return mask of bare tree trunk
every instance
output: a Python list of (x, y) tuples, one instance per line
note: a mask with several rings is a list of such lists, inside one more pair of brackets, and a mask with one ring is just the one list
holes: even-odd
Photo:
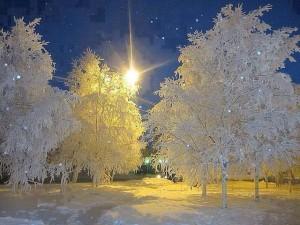
[(201, 185), (202, 189), (202, 196), (204, 199), (207, 195), (207, 173), (206, 168), (207, 167), (203, 166), (202, 171), (202, 175), (201, 179), (202, 179)]
[(255, 173), (254, 177), (255, 189), (255, 200), (258, 201), (260, 197), (259, 194), (259, 162), (258, 157), (256, 152), (255, 155)]
[(112, 183), (115, 175), (115, 170), (112, 170), (111, 175), (111, 181)]
[(292, 184), (293, 174), (291, 168), (289, 171), (289, 183), (288, 181), (289, 185), (289, 193), (292, 193)]
[(214, 178), (215, 184), (219, 185), (217, 184), (219, 184), (219, 174), (218, 169), (219, 169), (217, 165), (214, 165)]
[(259, 195), (259, 170), (256, 166), (255, 169), (255, 176), (254, 180), (255, 184), (255, 199), (256, 201), (259, 200), (260, 196)]
[(275, 180), (276, 188), (279, 188), (279, 174), (278, 174), (275, 176)]
[(99, 175), (94, 175), (93, 178), (93, 187), (98, 187), (99, 181)]
[(265, 175), (265, 181), (266, 189), (268, 189), (268, 175)]
[(61, 182), (61, 186), (60, 184), (61, 190), (60, 188), (61, 193), (65, 192), (65, 188), (68, 180), (68, 175), (66, 173), (62, 173)]
[(207, 197), (207, 185), (205, 180), (202, 184), (202, 196), (203, 198)]
[(17, 188), (17, 184), (15, 183), (13, 183), (13, 189), (12, 187), (13, 192), (16, 192)]
[(227, 208), (228, 204), (227, 206), (227, 181), (228, 177), (227, 172), (227, 167), (228, 167), (227, 163), (223, 158), (221, 164), (222, 174), (222, 208)]
[(76, 183), (78, 179), (79, 171), (78, 167), (76, 166), (73, 171), (72, 182), (75, 183)]

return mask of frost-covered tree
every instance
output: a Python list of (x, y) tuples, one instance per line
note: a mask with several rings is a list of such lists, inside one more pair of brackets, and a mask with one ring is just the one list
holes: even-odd
[(184, 98), (187, 85), (181, 81), (183, 79), (172, 80), (174, 79), (167, 79), (161, 86), (161, 90), (157, 93), (162, 97), (161, 101), (152, 108), (148, 120), (148, 127), (152, 131), (151, 135), (157, 135), (158, 137), (155, 143), (159, 151), (155, 158), (154, 163), (158, 165), (162, 170), (168, 173), (168, 175), (173, 176), (174, 174), (183, 176), (185, 180), (192, 186), (202, 184), (202, 195), (206, 197), (206, 185), (208, 177), (208, 168), (211, 166), (213, 159), (210, 155), (210, 145), (212, 140), (211, 138), (207, 138), (198, 131), (203, 132), (202, 127), (199, 127), (200, 123), (194, 123), (198, 120), (197, 115), (197, 109), (189, 104)]
[(10, 32), (1, 32), (1, 84), (1, 119), (1, 132), (5, 132), (9, 128), (9, 124), (22, 114), (33, 104), (40, 99), (40, 96), (45, 96), (45, 88), (49, 79), (50, 79), (54, 70), (54, 66), (50, 54), (46, 51), (44, 47), (46, 43), (42, 40), (40, 35), (35, 32), (35, 26), (39, 23), (40, 19), (37, 19), (27, 25), (21, 20), (15, 20), (16, 24)]
[[(228, 168), (229, 164), (238, 164), (241, 160), (256, 165), (255, 179), (257, 183), (262, 159), (267, 155), (269, 160), (277, 158), (286, 162), (295, 156), (297, 143), (292, 137), (291, 130), (296, 126), (299, 115), (293, 109), (295, 105), (295, 96), (291, 82), (287, 75), (278, 71), (284, 67), (285, 59), (293, 60), (291, 54), (299, 49), (297, 44), (300, 40), (299, 36), (293, 35), (295, 29), (285, 28), (273, 31), (270, 26), (263, 22), (260, 18), (264, 12), (271, 9), (269, 5), (245, 14), (240, 6), (233, 8), (231, 4), (222, 9), (214, 21), (214, 27), (205, 33), (199, 32), (189, 35), (189, 40), (191, 44), (180, 49), (179, 61), (181, 65), (177, 70), (178, 76), (173, 80), (168, 79), (162, 85), (158, 93), (162, 99), (150, 112), (148, 126), (155, 134), (162, 137), (159, 143), (163, 155), (167, 155), (169, 164), (186, 176), (188, 180), (201, 176), (204, 184), (208, 177), (207, 168), (213, 168), (216, 164), (220, 165), (222, 180), (222, 206), (227, 208), (227, 190)], [(270, 144), (273, 150), (278, 154), (270, 153)]]
[(72, 117), (72, 110), (70, 104), (74, 101), (73, 97), (59, 90), (51, 88), (48, 84), (48, 80), (51, 79), (54, 69), (54, 65), (50, 55), (45, 48), (46, 44), (35, 30), (36, 26), (41, 20), (37, 19), (27, 25), (22, 19), (15, 20), (16, 25), (8, 32), (1, 31), (0, 36), (0, 44), (1, 48), (0, 57), (0, 138), (0, 162), (1, 172), (9, 175), (9, 182), (15, 188), (26, 188), (31, 187), (27, 184), (34, 182), (42, 182), (47, 177), (49, 170), (62, 171), (59, 165), (52, 165), (51, 168), (47, 161), (48, 154), (55, 149), (62, 140), (79, 126)]
[[(243, 58), (248, 65), (247, 69), (243, 71), (242, 75), (245, 81), (249, 83), (249, 90), (253, 90), (249, 97), (248, 101), (249, 109), (245, 111), (244, 116), (247, 122), (243, 126), (244, 131), (247, 138), (244, 138), (245, 147), (250, 161), (254, 168), (255, 192), (255, 199), (259, 199), (258, 184), (262, 163), (269, 164), (270, 170), (275, 170), (279, 160), (281, 166), (288, 168), (293, 165), (295, 157), (299, 154), (298, 150), (299, 144), (295, 137), (296, 133), (296, 128), (299, 123), (300, 114), (297, 108), (297, 98), (289, 75), (279, 71), (284, 68), (286, 60), (295, 61), (291, 54), (300, 50), (297, 44), (300, 40), (300, 36), (292, 34), (298, 29), (287, 28), (283, 28), (273, 31), (270, 26), (266, 24), (259, 19), (263, 12), (270, 10), (271, 6), (265, 6), (259, 10), (249, 14), (246, 17), (249, 22), (244, 24), (240, 22), (244, 27), (249, 26), (253, 26), (244, 32), (252, 42), (246, 42), (238, 43), (239, 49), (244, 49), (247, 53), (248, 57)], [(240, 14), (242, 18), (246, 18), (239, 8), (231, 13)]]
[(68, 83), (71, 91), (79, 96), (79, 102), (76, 106), (74, 112), (77, 118), (81, 121), (82, 127), (81, 131), (70, 136), (63, 144), (58, 158), (66, 158), (72, 167), (75, 181), (80, 170), (86, 169), (93, 179), (93, 183), (96, 185), (101, 182), (105, 182), (110, 181), (115, 173), (126, 173), (137, 168), (140, 164), (141, 160), (141, 154), (140, 150), (143, 144), (139, 139), (143, 132), (143, 127), (140, 114), (138, 109), (133, 101), (134, 93), (125, 83), (123, 77), (119, 74), (113, 71), (95, 54), (88, 49), (79, 60), (74, 63), (73, 69), (70, 74)]

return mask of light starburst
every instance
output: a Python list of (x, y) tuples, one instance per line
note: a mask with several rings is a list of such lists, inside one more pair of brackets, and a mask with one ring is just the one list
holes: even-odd
[(136, 86), (137, 80), (138, 82), (139, 74), (134, 68), (130, 68), (125, 75), (125, 77), (124, 77), (127, 84), (132, 87)]

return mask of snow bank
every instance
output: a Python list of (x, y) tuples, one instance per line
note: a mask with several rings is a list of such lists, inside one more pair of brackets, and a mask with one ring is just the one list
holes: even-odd
[(253, 182), (246, 182), (230, 181), (228, 186), (229, 198), (229, 209), (220, 209), (220, 185), (208, 185), (208, 198), (201, 198), (201, 191), (197, 188), (192, 189), (183, 183), (173, 183), (165, 179), (147, 178), (141, 180), (124, 181), (92, 188), (92, 184), (82, 183), (68, 185), (65, 193), (52, 192), (57, 189), (57, 185), (47, 185), (47, 192), (43, 187), (25, 195), (13, 194), (0, 185), (0, 225), (157, 225), (161, 224), (166, 225), (299, 225), (300, 195), (300, 185), (294, 185), (292, 194), (288, 193), (288, 188), (283, 186), (277, 190), (272, 182), (267, 190), (261, 182), (262, 199), (258, 202), (253, 201)]
[(0, 225), (45, 225), (42, 221), (38, 220), (32, 220), (19, 218), (5, 217), (0, 217)]

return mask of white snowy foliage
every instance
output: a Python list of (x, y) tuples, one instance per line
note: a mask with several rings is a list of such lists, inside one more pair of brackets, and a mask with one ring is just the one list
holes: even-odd
[[(51, 88), (48, 84), (48, 80), (51, 79), (54, 67), (51, 57), (44, 47), (47, 44), (42, 40), (40, 35), (35, 32), (35, 27), (40, 22), (39, 18), (26, 25), (23, 19), (18, 19), (15, 26), (10, 31), (6, 33), (2, 31), (0, 45), (1, 47), (0, 64), (1, 69), (0, 76), (0, 163), (1, 173), (6, 173), (9, 177), (9, 183), (15, 188), (21, 187), (23, 189), (29, 188), (29, 183), (43, 182), (49, 173), (50, 168), (47, 159), (48, 155), (57, 148), (60, 142), (74, 131), (80, 126), (72, 116), (72, 110), (71, 105), (74, 104), (74, 97), (62, 91)], [(55, 168), (51, 165), (52, 170)]]
[(129, 171), (136, 170), (141, 163), (141, 149), (144, 145), (139, 139), (143, 132), (143, 126), (140, 113), (135, 103), (132, 101), (134, 94), (124, 81), (122, 75), (111, 70), (102, 61), (98, 56), (88, 49), (81, 58), (74, 63), (74, 67), (69, 77), (69, 83), (71, 91), (79, 96), (79, 101), (74, 110), (76, 116), (82, 125), (82, 129), (75, 133), (65, 140), (60, 149), (59, 153), (54, 160), (56, 161), (64, 157), (71, 167), (69, 170), (73, 171), (75, 181), (79, 171), (86, 169), (93, 179), (94, 184), (110, 181), (115, 173), (128, 173)]
[(71, 131), (75, 131), (79, 126), (72, 118), (72, 110), (66, 98), (66, 94), (58, 90), (49, 92), (49, 96), (38, 103), (28, 112), (24, 116), (20, 116), (15, 122), (13, 126), (8, 132), (7, 139), (3, 144), (6, 155), (5, 165), (7, 168), (6, 172), (10, 175), (9, 183), (14, 185), (18, 184), (22, 185), (26, 185), (28, 181), (35, 182), (33, 181), (42, 182), (49, 174), (49, 165), (47, 161), (48, 154), (55, 150), (64, 139), (69, 136)]
[(11, 122), (15, 120), (18, 116), (23, 115), (36, 101), (40, 101), (41, 97), (45, 96), (46, 88), (48, 88), (48, 81), (51, 77), (54, 70), (54, 65), (50, 55), (44, 47), (46, 43), (41, 40), (41, 36), (35, 32), (35, 26), (40, 22), (39, 18), (26, 25), (22, 19), (15, 20), (16, 25), (8, 32), (1, 31), (0, 36), (1, 47), (0, 64), (1, 71), (0, 74), (0, 97), (1, 123), (0, 140), (3, 140), (6, 130), (9, 129)]
[[(209, 176), (209, 168), (215, 168), (216, 163), (221, 169), (224, 192), (226, 192), (226, 184), (229, 164), (236, 164), (242, 161), (251, 163), (257, 162), (256, 151), (261, 152), (259, 163), (264, 159), (270, 160), (276, 158), (291, 163), (290, 160), (298, 154), (297, 148), (299, 144), (291, 134), (299, 122), (299, 111), (295, 109), (297, 98), (289, 76), (278, 71), (283, 68), (286, 60), (294, 61), (292, 54), (300, 51), (297, 44), (300, 40), (299, 35), (292, 35), (296, 29), (284, 28), (273, 31), (270, 26), (259, 19), (264, 12), (271, 10), (269, 5), (245, 14), (240, 6), (234, 8), (229, 4), (218, 14), (213, 28), (205, 33), (197, 32), (188, 36), (191, 44), (180, 49), (179, 61), (181, 65), (177, 70), (177, 76), (162, 83), (158, 93), (162, 100), (149, 113), (148, 128), (158, 137), (157, 146), (160, 150), (158, 154), (168, 158), (168, 164), (178, 173), (193, 184), (199, 180), (206, 182)], [(269, 148), (274, 149), (270, 154)]]

